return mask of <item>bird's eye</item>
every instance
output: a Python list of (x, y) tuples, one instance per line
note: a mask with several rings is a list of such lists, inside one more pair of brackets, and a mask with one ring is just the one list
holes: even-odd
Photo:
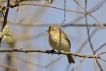
[(50, 29), (50, 31), (55, 31), (56, 29), (57, 28), (54, 28)]
[(54, 31), (54, 29), (50, 29), (50, 31)]

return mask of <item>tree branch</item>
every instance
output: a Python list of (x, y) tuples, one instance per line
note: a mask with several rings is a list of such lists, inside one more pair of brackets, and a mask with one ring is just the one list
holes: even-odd
[(99, 56), (95, 54), (96, 55), (90, 55), (77, 53), (71, 52), (55, 52), (57, 51), (53, 52), (50, 50), (44, 50), (36, 49), (38, 50), (34, 49), (24, 49), (20, 48), (22, 49), (1, 49), (0, 52), (22, 52), (26, 53), (31, 52), (35, 52), (46, 53), (50, 54), (48, 53), (55, 54), (71, 54), (71, 55), (85, 58), (85, 57), (90, 58), (99, 58)]
[[(7, 23), (8, 11), (9, 13), (9, 8), (7, 8), (5, 13), (4, 20), (1, 32), (3, 31), (3, 29)], [(7, 7), (9, 6), (10, 2), (10, 0), (8, 0)], [(2, 37), (0, 37), (0, 45), (1, 47), (1, 43)]]

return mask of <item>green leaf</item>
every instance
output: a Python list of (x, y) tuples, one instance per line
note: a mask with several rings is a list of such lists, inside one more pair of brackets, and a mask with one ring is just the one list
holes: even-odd
[(8, 26), (6, 25), (3, 30), (2, 32), (2, 36), (3, 35), (9, 34)]
[(4, 41), (7, 42), (11, 42), (12, 40), (10, 36), (8, 36), (4, 35), (3, 38)]
[(11, 42), (12, 41), (9, 30), (8, 26), (6, 25), (3, 30), (0, 34), (0, 37), (3, 37), (3, 40), (6, 42)]

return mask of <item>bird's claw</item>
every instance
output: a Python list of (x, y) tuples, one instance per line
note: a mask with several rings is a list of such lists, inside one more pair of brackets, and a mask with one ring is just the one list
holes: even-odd
[(51, 50), (47, 50), (45, 51), (49, 54), (50, 52), (53, 56), (53, 53), (57, 52), (53, 49)]

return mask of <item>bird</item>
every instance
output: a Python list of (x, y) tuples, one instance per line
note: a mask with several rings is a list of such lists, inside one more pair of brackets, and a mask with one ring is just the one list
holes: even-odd
[[(60, 50), (58, 51), (63, 50), (65, 52), (70, 52), (71, 45), (70, 41), (64, 31), (59, 28), (59, 26), (55, 25), (49, 26), (49, 29), (47, 30), (49, 35), (49, 40), (48, 40), (50, 45), (53, 49)], [(70, 64), (72, 63), (76, 63), (75, 62), (72, 56), (71, 55), (67, 55), (68, 61)]]

